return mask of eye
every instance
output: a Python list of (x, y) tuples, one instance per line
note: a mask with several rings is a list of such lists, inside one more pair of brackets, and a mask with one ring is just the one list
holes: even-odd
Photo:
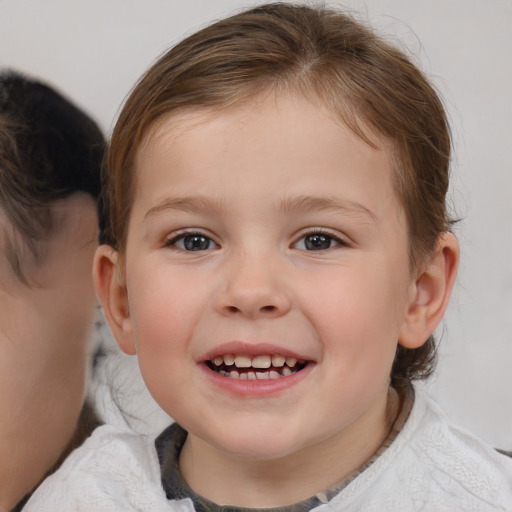
[(183, 234), (176, 237), (170, 240), (166, 244), (166, 246), (173, 246), (179, 249), (186, 251), (203, 251), (218, 248), (218, 245), (210, 238), (202, 234), (198, 233), (191, 233), (189, 234)]
[(313, 251), (321, 251), (329, 249), (341, 245), (346, 245), (341, 240), (331, 235), (325, 233), (319, 232), (313, 232), (315, 233), (310, 233), (302, 237), (294, 244), (294, 248), (302, 250)]

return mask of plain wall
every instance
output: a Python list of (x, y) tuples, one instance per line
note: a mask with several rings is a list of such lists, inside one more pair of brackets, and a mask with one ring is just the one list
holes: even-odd
[[(512, 64), (512, 0), (348, 0), (342, 4), (361, 13), (380, 31), (407, 48), (441, 92), (451, 118), (454, 140), (453, 177), (451, 195), (456, 215), (462, 219), (455, 229), (462, 247), (462, 259), (457, 288), (444, 324), (438, 372), (428, 385), (449, 416), (495, 446), (512, 449), (512, 201)], [(162, 51), (206, 23), (255, 3), (237, 0), (0, 0), (0, 67), (9, 66), (43, 79), (61, 90), (97, 119), (108, 135), (121, 104), (134, 82)], [(326, 2), (337, 6), (342, 2)]]

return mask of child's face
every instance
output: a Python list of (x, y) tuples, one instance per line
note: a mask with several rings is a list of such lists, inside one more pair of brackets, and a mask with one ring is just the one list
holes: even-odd
[(128, 314), (121, 344), (126, 351), (136, 350), (146, 383), (159, 404), (190, 433), (190, 440), (200, 438), (216, 449), (247, 458), (274, 459), (323, 443), (334, 444), (352, 434), (374, 436), (372, 429), (385, 410), (391, 365), (408, 310), (414, 298), (414, 279), (410, 271), (406, 219), (393, 187), (389, 153), (384, 149), (373, 149), (321, 108), (295, 96), (269, 97), (254, 105), (223, 112), (188, 113), (166, 119), (138, 153), (136, 192), (129, 225), (125, 261)]

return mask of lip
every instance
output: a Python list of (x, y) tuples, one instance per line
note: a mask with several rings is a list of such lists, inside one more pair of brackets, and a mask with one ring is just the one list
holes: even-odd
[(241, 397), (260, 397), (274, 395), (282, 392), (296, 386), (310, 374), (316, 363), (310, 362), (301, 370), (291, 375), (276, 379), (254, 380), (241, 380), (225, 377), (213, 371), (204, 363), (200, 363), (199, 367), (209, 382), (218, 388), (231, 394)]
[[(235, 341), (220, 345), (202, 355), (197, 361), (199, 368), (208, 381), (220, 390), (239, 397), (262, 397), (276, 395), (299, 385), (311, 372), (315, 365), (315, 361), (301, 354), (275, 345), (263, 343), (248, 343)], [(275, 379), (247, 380), (232, 379), (221, 375), (210, 369), (206, 362), (223, 355), (234, 354), (254, 357), (260, 355), (281, 355), (287, 357), (292, 357), (298, 360), (305, 360), (309, 363), (302, 369), (290, 375)]]

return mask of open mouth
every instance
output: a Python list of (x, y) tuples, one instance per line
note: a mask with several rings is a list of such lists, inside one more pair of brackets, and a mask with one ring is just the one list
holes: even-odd
[(308, 362), (304, 360), (298, 360), (292, 357), (287, 357), (280, 355), (260, 355), (256, 356), (236, 355), (227, 354), (229, 355), (217, 356), (212, 360), (207, 360), (205, 363), (211, 370), (224, 377), (242, 380), (257, 380), (278, 379), (292, 375), (305, 368)]

